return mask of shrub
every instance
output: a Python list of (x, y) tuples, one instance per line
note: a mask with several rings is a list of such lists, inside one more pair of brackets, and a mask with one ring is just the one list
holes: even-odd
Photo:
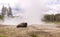
[(5, 19), (3, 18), (5, 17), (0, 15), (0, 20)]

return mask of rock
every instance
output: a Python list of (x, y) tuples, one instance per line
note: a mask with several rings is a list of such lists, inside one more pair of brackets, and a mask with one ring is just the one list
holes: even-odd
[(27, 23), (20, 23), (22, 24), (18, 24), (17, 27), (17, 28), (22, 27), (27, 27)]

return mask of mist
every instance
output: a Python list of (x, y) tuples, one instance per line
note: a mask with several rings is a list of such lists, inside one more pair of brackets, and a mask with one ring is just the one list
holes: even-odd
[(10, 4), (12, 8), (16, 7), (21, 9), (21, 10), (15, 13), (13, 10), (13, 14), (16, 16), (18, 16), (20, 17), (10, 18), (5, 17), (4, 22), (1, 22), (1, 24), (12, 25), (16, 25), (22, 22), (27, 22), (29, 25), (34, 24), (42, 24), (44, 23), (40, 20), (42, 19), (44, 14), (46, 14), (44, 13), (50, 9), (46, 6), (45, 2), (46, 4), (47, 1), (42, 0), (44, 1), (38, 0), (17, 0), (17, 3), (13, 6)]

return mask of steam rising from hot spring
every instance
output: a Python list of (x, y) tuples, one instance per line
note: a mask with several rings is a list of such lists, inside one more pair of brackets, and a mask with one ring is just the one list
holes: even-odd
[[(30, 26), (31, 24), (42, 24), (43, 22), (41, 20), (43, 16), (43, 11), (42, 10), (46, 10), (47, 8), (43, 5), (40, 2), (39, 0), (25, 0), (25, 1), (21, 1), (20, 3), (18, 3), (18, 6), (20, 6), (20, 8), (22, 8), (23, 9), (23, 12), (22, 15), (20, 16), (20, 12), (19, 13), (17, 12), (17, 15), (19, 15), (19, 17), (15, 17), (15, 18), (8, 18), (8, 17), (5, 17), (4, 22), (1, 22), (1, 24), (6, 24), (6, 25), (16, 25), (22, 22), (27, 22)], [(20, 4), (20, 5), (19, 5)]]

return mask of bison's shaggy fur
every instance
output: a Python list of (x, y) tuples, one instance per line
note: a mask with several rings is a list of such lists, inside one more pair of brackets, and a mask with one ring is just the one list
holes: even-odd
[(18, 24), (17, 27), (17, 28), (22, 27), (27, 27), (27, 23), (20, 23), (22, 24)]

